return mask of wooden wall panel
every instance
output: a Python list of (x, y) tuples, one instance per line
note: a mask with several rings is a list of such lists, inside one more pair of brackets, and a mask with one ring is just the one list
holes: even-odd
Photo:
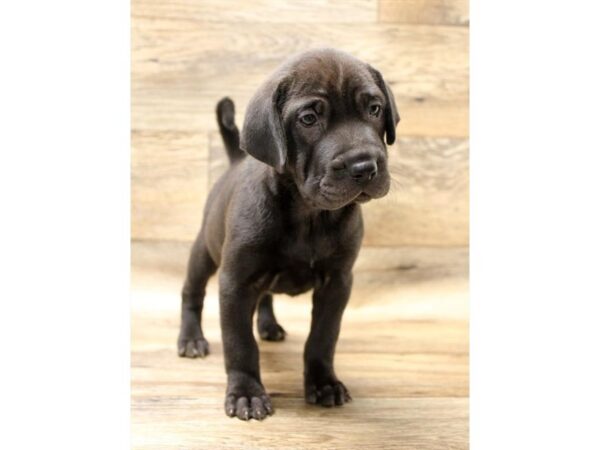
[(457, 138), (401, 138), (390, 150), (390, 171), (393, 179), (390, 193), (384, 198), (370, 202), (363, 207), (365, 226), (365, 234), (364, 245), (429, 246), (441, 245), (456, 246), (468, 245), (469, 239), (469, 147), (467, 139)]
[(311, 23), (352, 23), (373, 22), (377, 21), (378, 13), (378, 0), (258, 0), (246, 1), (186, 0), (135, 0), (132, 4), (132, 14), (136, 17), (178, 19), (198, 23), (294, 23), (302, 22)]
[(382, 22), (429, 24), (468, 25), (469, 21), (469, 0), (380, 0), (378, 18)]
[[(364, 205), (366, 234), (365, 245), (387, 246), (392, 245), (465, 245), (468, 241), (468, 223), (469, 203), (468, 195), (469, 151), (468, 140), (461, 138), (401, 138), (390, 150), (390, 170), (393, 179), (390, 193), (384, 198)], [(205, 139), (205, 135), (182, 132), (159, 132), (133, 133), (134, 154), (132, 178), (132, 234), (139, 239), (190, 241), (195, 237), (200, 224), (203, 205), (209, 188), (228, 167), (228, 161), (218, 132), (213, 132)]]
[(371, 23), (376, 22), (420, 24), (469, 25), (469, 0), (290, 0), (219, 1), (209, 0), (178, 0), (174, 1), (156, 0), (137, 0), (132, 3), (132, 15), (141, 18), (160, 18), (184, 20), (200, 23), (324, 23)]
[(131, 234), (133, 239), (180, 240), (193, 240), (201, 223), (202, 209), (208, 190), (208, 142), (206, 134), (176, 131), (134, 131), (132, 135), (131, 209)]
[(403, 118), (400, 131), (404, 135), (463, 137), (468, 136), (468, 29), (460, 27), (372, 24), (359, 27), (345, 24), (332, 25), (304, 24), (198, 24), (181, 20), (145, 19), (134, 20), (133, 40), (132, 107), (132, 125), (134, 129), (154, 129), (210, 131), (216, 129), (213, 112), (216, 102), (226, 94), (233, 98), (242, 116), (247, 102), (260, 83), (289, 55), (313, 47), (333, 46), (347, 51), (377, 67), (392, 86)]
[[(392, 183), (389, 194), (383, 198), (363, 205), (365, 224), (365, 245), (374, 246), (460, 246), (468, 244), (469, 233), (469, 144), (466, 138), (441, 138), (401, 137), (389, 150), (389, 160)], [(228, 161), (219, 134), (214, 132), (209, 139), (210, 167), (209, 184), (212, 185), (228, 167)]]
[(290, 54), (314, 47), (331, 46), (346, 50), (380, 69), (394, 91), (402, 118), (397, 132), (401, 139), (391, 151), (395, 179), (394, 190), (387, 199), (366, 206), (367, 245), (466, 245), (468, 241), (468, 45), (469, 33), (468, 24), (468, 5), (463, 1), (445, 2), (441, 0), (390, 1), (382, 0), (277, 2), (266, 0), (244, 2), (134, 0), (132, 7), (132, 239), (189, 241), (194, 238), (199, 226), (208, 189), (226, 165), (214, 115), (215, 103), (226, 94), (236, 102), (238, 124), (242, 122), (247, 102), (256, 88), (282, 60)]

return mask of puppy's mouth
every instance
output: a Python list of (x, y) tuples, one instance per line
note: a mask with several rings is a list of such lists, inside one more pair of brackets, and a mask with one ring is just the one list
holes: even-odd
[(372, 198), (370, 195), (364, 192), (362, 192), (353, 200), (359, 203), (365, 203), (371, 200)]
[(302, 196), (307, 203), (318, 209), (333, 210), (339, 209), (354, 203), (363, 204), (386, 195), (389, 189), (389, 177), (387, 172), (382, 172), (379, 177), (375, 182), (360, 186), (352, 180), (335, 180), (325, 177), (314, 179), (308, 182), (298, 186)]
[(325, 188), (319, 190), (317, 195), (313, 199), (318, 206), (325, 209), (335, 210), (354, 203), (358, 203), (363, 204), (375, 199), (382, 197), (387, 193), (388, 189), (387, 184), (384, 184), (380, 189), (376, 189), (372, 192), (365, 190), (359, 190), (352, 193), (351, 191), (341, 192), (331, 191)]

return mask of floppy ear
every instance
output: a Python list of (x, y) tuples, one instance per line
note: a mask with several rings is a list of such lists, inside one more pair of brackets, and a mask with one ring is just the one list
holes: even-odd
[(240, 147), (251, 156), (275, 168), (278, 172), (282, 172), (286, 164), (287, 154), (286, 138), (281, 116), (281, 109), (287, 87), (284, 79), (268, 81), (260, 87), (251, 100), (248, 106), (243, 127)]
[(385, 96), (386, 104), (384, 111), (384, 121), (385, 125), (386, 143), (391, 146), (395, 141), (395, 129), (400, 119), (399, 115), (393, 94), (387, 83), (383, 79), (381, 73), (375, 69), (369, 66), (369, 69), (375, 80), (379, 88), (381, 89)]

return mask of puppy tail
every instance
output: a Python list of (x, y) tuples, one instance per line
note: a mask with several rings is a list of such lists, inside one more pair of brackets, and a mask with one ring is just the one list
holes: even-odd
[(234, 119), (235, 113), (235, 109), (233, 101), (229, 97), (225, 97), (218, 102), (216, 110), (217, 121), (224, 144), (231, 164), (243, 158), (247, 154), (240, 149), (240, 134)]

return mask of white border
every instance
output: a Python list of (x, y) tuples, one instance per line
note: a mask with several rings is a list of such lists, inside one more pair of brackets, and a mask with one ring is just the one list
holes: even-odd
[(471, 322), (471, 441), (473, 449), (600, 449), (598, 404), (600, 377), (599, 365), (600, 241), (600, 155), (599, 124), (600, 86), (598, 12), (591, 11), (590, 2), (471, 2), (471, 138)]
[(0, 406), (3, 419), (0, 448), (129, 449), (129, 97), (129, 2), (115, 1), (96, 3), (70, 1), (36, 2), (3, 2), (0, 14), (0, 90), (0, 188), (2, 217), (0, 221), (0, 298), (0, 339), (2, 360)]

